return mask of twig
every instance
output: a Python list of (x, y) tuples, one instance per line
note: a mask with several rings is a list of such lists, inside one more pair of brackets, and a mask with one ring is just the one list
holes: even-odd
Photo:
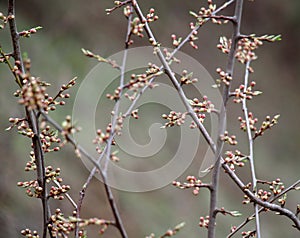
[[(242, 99), (242, 109), (244, 113), (244, 118), (245, 118), (247, 134), (248, 138), (249, 148), (249, 156), (248, 156), (250, 163), (250, 168), (252, 180), (252, 185), (253, 191), (256, 195), (257, 189), (257, 180), (256, 175), (254, 162), (253, 143), (253, 139), (251, 131), (248, 113), (247, 102), (247, 98), (245, 97), (243, 98)], [(258, 238), (260, 238), (261, 237), (260, 226), (259, 212), (259, 208), (257, 204), (254, 204), (255, 215), (256, 219), (256, 234)], [(249, 76), (249, 70), (251, 62), (251, 60), (247, 61), (245, 66), (244, 87), (244, 93), (246, 93), (247, 87), (248, 89)]]
[(110, 161), (111, 151), (111, 147), (113, 139), (113, 136), (112, 136), (115, 132), (115, 128), (119, 114), (120, 101), (123, 92), (123, 88), (125, 79), (125, 72), (127, 57), (129, 45), (131, 29), (132, 14), (130, 14), (128, 18), (127, 30), (126, 34), (125, 43), (125, 47), (122, 64), (121, 69), (120, 81), (119, 88), (120, 88), (119, 99), (116, 103), (115, 106), (113, 113), (113, 118), (111, 124), (112, 124), (111, 135), (109, 139), (108, 138), (106, 153), (106, 159), (103, 168), (104, 175), (106, 176), (107, 172), (108, 162)]
[[(76, 203), (68, 193), (65, 193), (66, 198), (67, 198), (75, 209), (77, 209), (77, 204)], [(53, 182), (57, 187), (62, 188), (62, 187), (58, 181), (57, 180), (53, 180)]]

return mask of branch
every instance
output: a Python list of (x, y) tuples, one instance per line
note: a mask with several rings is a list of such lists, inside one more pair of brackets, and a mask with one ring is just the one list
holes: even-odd
[[(111, 147), (115, 134), (115, 128), (119, 115), (120, 99), (116, 102), (113, 113), (113, 117), (111, 123), (112, 124), (111, 129), (111, 133), (104, 150), (97, 160), (99, 167), (101, 167), (100, 163), (106, 153), (103, 170), (102, 167), (101, 170), (103, 181), (106, 185), (105, 188), (107, 195), (112, 207), (116, 206), (114, 201), (113, 194), (109, 191), (110, 189), (106, 182), (107, 176), (108, 162), (110, 161), (111, 151)], [(121, 72), (120, 82), (119, 86), (120, 92), (118, 97), (121, 98), (123, 92), (125, 77), (125, 70), (130, 39), (131, 29), (132, 14), (130, 14), (128, 18), (127, 29), (125, 41), (125, 47), (122, 65), (120, 68)], [(77, 216), (79, 216), (81, 207), (85, 194), (87, 188), (91, 180), (95, 174), (97, 170), (95, 166), (91, 171), (84, 185), (82, 190), (80, 192), (80, 198), (78, 203)], [(119, 230), (122, 236), (123, 237), (127, 237), (126, 231), (123, 225), (123, 223), (118, 213), (116, 215), (114, 210), (113, 210), (116, 220), (116, 226)], [(78, 227), (77, 225), (76, 234), (78, 237)], [(122, 5), (129, 3), (129, 0), (127, 3), (123, 2)]]
[[(47, 197), (47, 187), (45, 179), (45, 175), (44, 154), (40, 137), (40, 133), (39, 129), (38, 118), (34, 110), (30, 110), (25, 106), (26, 115), (28, 124), (31, 130), (33, 131), (34, 135), (32, 139), (33, 148), (34, 152), (35, 162), (37, 166), (37, 180), (39, 185), (42, 189), (42, 192), (40, 198), (42, 200), (43, 212), (43, 238), (46, 238), (49, 219), (50, 217), (50, 209)], [(19, 40), (19, 35), (17, 31), (15, 16), (15, 0), (8, 0), (8, 20), (10, 28), (10, 32), (13, 48), (13, 57), (18, 66), (21, 73), (25, 73), (24, 66), (21, 55)], [(22, 86), (24, 82), (18, 80), (19, 85)], [(50, 237), (53, 237), (50, 231)]]
[[(224, 159), (220, 156), (220, 160), (223, 168), (226, 172), (231, 178), (234, 182), (251, 200), (251, 201), (271, 210), (277, 212), (290, 218), (294, 223), (296, 228), (300, 230), (300, 222), (298, 218), (290, 211), (279, 206), (262, 201), (253, 194), (245, 185), (236, 174), (232, 171), (228, 165), (224, 163)], [(172, 72), (169, 65), (164, 57), (160, 48), (157, 49), (157, 54), (165, 70), (165, 72), (170, 79), (174, 86), (178, 92), (188, 112), (199, 128), (200, 131), (209, 145), (213, 152), (216, 154), (217, 150), (215, 144), (203, 125), (199, 121), (194, 112), (190, 107), (190, 104), (186, 103), (187, 99), (183, 91)], [(141, 21), (145, 23), (144, 28), (149, 38), (151, 38), (154, 45), (157, 45), (157, 42), (149, 26), (144, 17), (136, 0), (132, 0), (133, 7)], [(234, 54), (237, 42), (239, 38), (239, 27), (235, 27), (233, 40), (233, 44), (231, 50), (229, 54), (229, 61), (227, 67), (227, 73), (232, 75), (234, 63)], [(225, 89), (225, 98), (224, 103), (228, 101), (229, 95), (229, 87)], [(241, 0), (238, 1), (236, 8), (241, 12)], [(239, 16), (237, 14), (237, 19), (240, 19), (241, 15), (240, 13)]]
[[(224, 143), (219, 136), (217, 143), (217, 146), (215, 156), (215, 165), (213, 170), (212, 179), (212, 186), (210, 202), (209, 220), (208, 229), (208, 238), (215, 238), (216, 219), (217, 201), (218, 196), (218, 192), (219, 178), (222, 158), (221, 156), (223, 148)], [(235, 0), (235, 10), (233, 18), (236, 20), (233, 23), (233, 28), (232, 43), (228, 57), (226, 72), (228, 76), (232, 77), (234, 68), (235, 56), (236, 49), (238, 40), (238, 37), (240, 34), (241, 18), (243, 6), (243, 0)], [(229, 97), (230, 88), (230, 84), (225, 84), (223, 90), (223, 105), (220, 111), (219, 121), (218, 136), (224, 134), (226, 127), (226, 108)]]
[[(272, 203), (285, 194), (290, 191), (297, 188), (296, 187), (299, 183), (300, 185), (300, 180), (298, 180), (280, 193), (273, 197), (269, 202)], [(243, 222), (230, 233), (227, 237), (228, 238), (232, 237), (235, 234), (248, 223), (256, 216), (256, 213), (253, 214), (247, 218), (246, 218), (244, 222)], [(260, 208), (258, 212), (261, 213), (261, 212), (266, 210), (265, 209), (263, 206), (262, 208)]]
[[(248, 138), (249, 148), (249, 154), (250, 168), (252, 179), (252, 184), (253, 190), (256, 194), (257, 188), (257, 180), (256, 175), (254, 162), (253, 143), (253, 139), (250, 126), (248, 110), (247, 105), (247, 98), (245, 97), (243, 98), (242, 99), (242, 109), (244, 113), (244, 118), (245, 118), (247, 134)], [(249, 71), (251, 60), (248, 60), (245, 66), (244, 87), (244, 91), (245, 95), (248, 87), (249, 77), (249, 75), (250, 71)], [(256, 221), (256, 234), (258, 238), (261, 237), (260, 227), (259, 210), (258, 205), (254, 204), (255, 213)]]
[[(192, 118), (195, 122), (208, 144), (213, 145), (214, 145), (214, 143), (202, 123), (200, 123), (196, 114), (188, 101), (188, 100), (180, 84), (177, 80), (173, 73), (172, 69), (171, 69), (169, 64), (165, 58), (162, 51), (158, 46), (157, 48), (157, 53), (158, 57), (161, 62), (167, 76), (168, 76), (179, 95), (188, 113)], [(132, 3), (133, 7), (141, 22), (144, 22), (144, 26), (145, 32), (147, 33), (149, 40), (151, 37), (153, 44), (154, 45), (158, 45), (158, 43), (153, 34), (151, 29), (144, 16), (137, 2), (137, 0), (132, 0)]]
[[(96, 167), (100, 174), (102, 181), (103, 181), (107, 197), (116, 222), (116, 227), (121, 233), (121, 229), (116, 221), (121, 220), (118, 209), (115, 202), (111, 188), (107, 185), (107, 181), (103, 174), (102, 169), (98, 162), (81, 146), (77, 144), (75, 140), (69, 134), (65, 134), (67, 141), (71, 143), (74, 147), (77, 150), (83, 155)], [(40, 111), (41, 114), (45, 119), (48, 122), (61, 133), (62, 131), (63, 133), (63, 128), (54, 120), (43, 111)], [(122, 235), (122, 237), (128, 237), (123, 235)]]
[[(295, 228), (297, 228), (300, 232), (300, 221), (299, 219), (294, 213), (287, 209), (281, 207), (281, 206), (265, 201), (263, 201), (257, 197), (256, 196), (255, 194), (250, 191), (247, 187), (239, 178), (230, 168), (227, 164), (223, 163), (222, 162), (222, 167), (235, 183), (243, 192), (243, 193), (249, 197), (251, 201), (265, 208), (278, 213), (287, 217), (292, 221), (293, 221)], [(297, 184), (300, 183), (300, 181), (297, 181)], [(290, 189), (285, 192), (292, 190)]]

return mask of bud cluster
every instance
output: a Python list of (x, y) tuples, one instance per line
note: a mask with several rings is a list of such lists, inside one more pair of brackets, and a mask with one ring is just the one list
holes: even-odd
[(180, 81), (181, 85), (185, 85), (194, 83), (198, 82), (198, 79), (197, 78), (193, 78), (193, 72), (188, 73), (188, 71), (187, 70), (183, 70), (182, 75), (180, 79)]
[[(214, 110), (214, 106), (210, 100), (209, 101), (207, 96), (203, 96), (203, 101), (201, 101), (197, 98), (195, 98), (191, 100), (189, 100), (189, 102), (193, 109), (195, 113), (196, 113), (200, 123), (203, 123), (206, 117), (207, 116), (203, 113), (210, 113)], [(192, 129), (198, 128), (197, 127), (196, 122), (192, 121), (190, 127)]]
[(40, 197), (43, 191), (42, 187), (40, 187), (37, 181), (38, 180), (29, 180), (31, 181), (19, 182), (18, 181), (17, 186), (21, 187), (26, 188), (26, 193), (29, 197), (33, 197), (38, 198)]
[[(144, 37), (143, 31), (144, 33), (144, 27), (146, 22), (148, 23), (156, 21), (159, 18), (156, 14), (155, 16), (155, 11), (152, 7), (148, 12), (145, 19), (141, 21), (139, 17), (134, 17), (132, 21), (131, 22), (131, 34), (143, 38), (141, 37)], [(128, 16), (133, 13), (131, 11), (127, 6), (124, 11), (125, 16)], [(129, 43), (131, 44), (134, 42), (132, 41)]]
[(46, 110), (47, 110), (48, 106), (45, 102), (45, 94), (46, 88), (43, 83), (38, 78), (32, 77), (28, 77), (25, 79), (23, 79), (23, 84), (22, 88), (20, 92), (21, 100), (20, 98), (19, 103), (25, 106), (30, 110), (36, 109), (39, 108)]
[(226, 164), (228, 164), (231, 170), (235, 171), (235, 166), (242, 167), (244, 167), (245, 163), (246, 162), (248, 157), (247, 156), (242, 154), (239, 150), (235, 150), (234, 152), (232, 151), (227, 151), (225, 152), (225, 156), (224, 160)]
[(219, 42), (217, 45), (217, 48), (223, 52), (221, 53), (227, 54), (231, 51), (230, 50), (232, 44), (231, 39), (227, 39), (225, 36), (221, 36), (223, 37), (220, 37)]
[[(180, 63), (180, 60), (173, 55), (175, 54), (173, 54), (170, 52), (169, 52), (167, 48), (164, 48), (163, 51), (164, 55), (165, 53), (165, 58), (168, 63), (171, 64), (172, 62), (179, 63)], [(156, 52), (157, 46), (154, 50), (154, 54), (158, 53)]]
[(187, 113), (186, 112), (184, 113), (172, 111), (170, 111), (170, 113), (168, 115), (164, 114), (163, 113), (162, 118), (168, 120), (168, 122), (166, 122), (162, 128), (171, 127), (176, 126), (174, 125), (181, 126), (183, 124), (184, 124)]
[[(100, 154), (104, 153), (103, 152), (103, 146), (108, 143), (110, 138), (115, 134), (115, 135), (120, 136), (122, 132), (124, 118), (121, 116), (119, 116), (116, 121), (116, 124), (113, 131), (112, 129), (112, 125), (110, 122), (108, 125), (104, 133), (101, 129), (99, 129), (96, 131), (97, 135), (95, 139), (94, 138), (93, 143), (97, 145), (96, 147), (96, 151)], [(115, 151), (110, 154), (110, 159), (115, 162), (119, 162), (119, 158), (117, 156), (118, 151)], [(112, 145), (115, 145), (115, 140), (113, 139), (112, 141)]]
[(253, 80), (247, 88), (243, 85), (244, 84), (240, 85), (237, 89), (236, 88), (234, 93), (235, 97), (233, 101), (236, 103), (241, 103), (243, 99), (251, 100), (254, 97), (252, 96), (257, 96), (263, 93), (260, 91), (253, 91), (253, 88), (256, 84)]
[(209, 222), (210, 217), (208, 216), (204, 217), (202, 216), (200, 217), (199, 226), (204, 228), (208, 228)]
[(35, 27), (28, 30), (24, 30), (20, 32), (19, 31), (19, 36), (26, 37), (28, 38), (29, 37), (33, 34), (37, 33), (38, 29), (39, 30), (43, 28), (40, 26), (36, 27)]
[(81, 128), (72, 124), (72, 119), (70, 115), (67, 115), (65, 119), (62, 123), (62, 128), (63, 130), (61, 134), (65, 137), (65, 141), (60, 145), (62, 146), (68, 141), (67, 136), (75, 133), (80, 131), (81, 129)]
[(89, 226), (90, 225), (96, 225), (100, 227), (99, 232), (99, 234), (103, 234), (105, 232), (109, 225), (113, 224), (112, 222), (107, 220), (96, 218), (83, 219), (79, 218), (76, 217), (76, 212), (73, 212), (73, 216), (65, 217), (61, 210), (60, 209), (56, 209), (55, 214), (54, 214), (50, 217), (51, 223), (47, 226), (51, 229), (51, 233), (53, 237), (68, 237), (69, 234), (75, 230), (76, 226), (77, 223), (80, 228), (79, 235), (82, 238), (87, 237), (86, 234), (85, 227)]
[(40, 135), (40, 139), (42, 143), (42, 148), (45, 153), (46, 153), (54, 151), (59, 151), (60, 149), (60, 147), (58, 146), (54, 146), (52, 149), (52, 143), (58, 143), (58, 145), (61, 141), (61, 140), (58, 136), (58, 135), (57, 131), (55, 131), (51, 130), (49, 125), (46, 125), (45, 128), (42, 129)]
[[(248, 115), (249, 124), (250, 128), (251, 131), (255, 131), (258, 129), (255, 126), (255, 125), (258, 121), (259, 120), (255, 117), (254, 116), (252, 112), (249, 112)], [(246, 120), (245, 121), (242, 117), (238, 117), (238, 119), (240, 122), (240, 129), (244, 131), (248, 130), (247, 129), (247, 125)]]
[(172, 40), (172, 44), (174, 47), (178, 47), (182, 40), (182, 37), (179, 37), (177, 40), (177, 36), (174, 34), (171, 35)]
[(48, 197), (52, 197), (54, 199), (59, 200), (63, 200), (64, 198), (64, 194), (68, 192), (70, 190), (70, 186), (68, 185), (62, 185), (61, 187), (51, 186)]
[(216, 72), (219, 74), (220, 78), (216, 80), (216, 85), (219, 87), (222, 81), (226, 86), (229, 86), (231, 81), (232, 81), (232, 76), (227, 73), (220, 68), (218, 68), (217, 67)]
[(241, 232), (242, 238), (247, 238), (256, 237), (256, 230), (252, 230), (254, 231), (245, 231)]
[(200, 179), (198, 179), (194, 176), (187, 176), (186, 180), (187, 182), (182, 183), (178, 181), (173, 181), (173, 185), (178, 188), (181, 189), (188, 189), (192, 188), (193, 189), (193, 193), (194, 195), (198, 195), (201, 187), (209, 187), (209, 185), (208, 184), (204, 184)]
[[(157, 65), (150, 63), (149, 63), (145, 73), (139, 74), (131, 74), (131, 77), (128, 83), (126, 83), (123, 87), (123, 89), (128, 89), (128, 91), (123, 95), (131, 101), (133, 101), (136, 97), (139, 91), (147, 85), (151, 89), (158, 85), (149, 82), (152, 78), (160, 76), (163, 73)], [(107, 97), (112, 100), (118, 100), (120, 97), (120, 92), (121, 90), (119, 86), (115, 91), (114, 95), (107, 94)], [(131, 94), (129, 93), (132, 92)]]
[(208, 8), (202, 7), (200, 9), (197, 13), (190, 11), (190, 14), (197, 19), (197, 24), (202, 25), (206, 22), (206, 18), (209, 18), (216, 9), (216, 5), (215, 4), (214, 5), (212, 0), (208, 0)]
[(28, 229), (25, 229), (21, 231), (21, 235), (22, 235), (28, 238), (38, 238), (41, 236), (39, 236), (37, 231), (35, 230), (33, 230), (33, 231), (27, 228)]
[(270, 116), (267, 116), (265, 120), (262, 124), (260, 128), (258, 129), (260, 130), (255, 131), (254, 139), (258, 137), (258, 136), (262, 136), (266, 130), (270, 129), (275, 125), (278, 123), (278, 118), (279, 120), (280, 115), (275, 115), (272, 120), (271, 120)]
[(1, 11), (0, 13), (0, 20), (1, 24), (0, 25), (0, 29), (4, 29), (5, 26), (7, 22), (8, 18), (9, 17), (6, 17)]
[(220, 136), (220, 139), (225, 142), (226, 142), (231, 145), (237, 145), (238, 141), (237, 143), (236, 137), (235, 135), (231, 135), (231, 136), (228, 135), (228, 131), (225, 131), (223, 135)]
[(240, 62), (243, 64), (247, 63), (248, 61), (252, 61), (257, 59), (257, 57), (255, 53), (254, 52), (257, 48), (263, 44), (262, 41), (257, 38), (253, 38), (251, 39), (247, 38), (243, 38), (239, 40), (237, 46), (236, 54), (235, 56), (238, 60)]

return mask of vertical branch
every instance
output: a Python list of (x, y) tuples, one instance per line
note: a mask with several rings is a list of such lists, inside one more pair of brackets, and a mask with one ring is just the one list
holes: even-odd
[[(101, 154), (97, 160), (100, 168), (100, 163), (106, 154), (103, 169), (100, 169), (100, 173), (103, 181), (107, 197), (113, 213), (115, 218), (116, 226), (119, 230), (122, 236), (122, 237), (126, 238), (127, 236), (126, 232), (116, 204), (113, 195), (112, 191), (110, 187), (107, 183), (107, 174), (108, 164), (110, 160), (111, 152), (111, 147), (114, 137), (116, 133), (115, 129), (119, 115), (120, 101), (122, 94), (124, 86), (125, 76), (125, 71), (128, 52), (131, 30), (132, 14), (130, 14), (128, 18), (127, 29), (125, 40), (125, 48), (121, 68), (119, 88), (120, 89), (119, 98), (115, 105), (113, 112), (113, 116), (111, 124), (111, 129), (110, 136), (104, 149)], [(80, 197), (77, 208), (77, 217), (81, 216), (80, 215), (80, 210), (82, 205), (86, 190), (97, 170), (97, 167), (95, 166), (90, 173), (83, 187), (83, 188), (80, 192)], [(77, 225), (75, 233), (75, 236), (78, 237), (78, 232), (79, 228)]]
[[(224, 143), (219, 136), (217, 143), (217, 146), (215, 156), (215, 165), (213, 171), (212, 178), (212, 182), (210, 202), (209, 218), (208, 231), (208, 238), (214, 238), (215, 236), (217, 209), (218, 192), (219, 180), (221, 164), (222, 152)], [(240, 32), (241, 20), (243, 5), (243, 0), (236, 0), (235, 5), (235, 10), (233, 18), (233, 34), (231, 40), (232, 43), (228, 57), (226, 72), (228, 76), (232, 77), (234, 68), (235, 59), (235, 55), (238, 39), (239, 41)], [(223, 105), (220, 110), (219, 121), (218, 135), (221, 136), (226, 129), (226, 109), (227, 103), (229, 98), (230, 84), (228, 85), (224, 85), (223, 92)]]
[[(242, 107), (246, 124), (247, 135), (249, 144), (249, 158), (252, 181), (253, 190), (256, 194), (257, 186), (257, 180), (256, 175), (254, 162), (253, 143), (253, 139), (250, 126), (248, 111), (247, 104), (247, 99), (245, 96), (242, 100)], [(260, 232), (260, 226), (259, 211), (258, 204), (254, 203), (255, 216), (256, 226), (256, 233), (258, 238), (260, 238), (261, 237)], [(251, 60), (248, 60), (245, 67), (244, 86), (244, 92), (245, 94), (248, 86), (249, 76), (249, 71)]]
[[(26, 106), (25, 108), (27, 121), (30, 128), (33, 131), (34, 135), (32, 139), (33, 148), (36, 166), (37, 166), (37, 181), (42, 190), (40, 197), (42, 202), (43, 210), (43, 238), (46, 238), (47, 234), (47, 229), (50, 216), (50, 208), (48, 203), (47, 194), (47, 188), (45, 180), (45, 175), (44, 154), (40, 137), (40, 133), (39, 129), (38, 118), (34, 110), (29, 110)], [(24, 66), (22, 59), (21, 54), (19, 39), (19, 35), (17, 31), (15, 16), (15, 0), (8, 0), (8, 19), (10, 30), (11, 37), (13, 48), (13, 57), (19, 68), (21, 74), (25, 73)], [(24, 85), (20, 77), (20, 86)], [(50, 231), (51, 238), (52, 236)]]
[[(115, 132), (115, 128), (119, 114), (119, 110), (121, 97), (123, 93), (124, 84), (125, 78), (125, 71), (127, 58), (129, 45), (130, 38), (131, 32), (132, 14), (130, 14), (128, 18), (127, 30), (126, 34), (125, 43), (125, 48), (121, 67), (120, 80), (119, 86), (120, 90), (119, 97), (118, 101), (117, 101), (114, 109), (113, 112), (112, 126), (111, 135), (107, 143), (106, 155), (106, 159), (104, 165), (103, 171), (106, 176), (108, 163), (109, 162), (111, 154), (111, 147)], [(132, 5), (131, 7), (130, 11), (132, 11)]]

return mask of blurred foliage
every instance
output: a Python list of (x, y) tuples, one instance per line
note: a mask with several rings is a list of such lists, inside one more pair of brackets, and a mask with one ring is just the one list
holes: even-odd
[[(261, 120), (267, 115), (281, 114), (279, 125), (263, 137), (258, 139), (254, 149), (257, 163), (257, 171), (260, 178), (269, 179), (280, 177), (287, 185), (299, 178), (300, 136), (299, 124), (300, 108), (299, 92), (300, 88), (300, 44), (300, 0), (268, 0), (266, 1), (245, 1), (245, 6), (242, 27), (244, 33), (269, 34), (282, 34), (283, 40), (279, 43), (264, 46), (258, 52), (259, 59), (254, 64), (255, 72), (252, 77), (257, 81), (257, 88), (264, 93), (249, 105)], [(28, 29), (35, 26), (43, 26), (42, 31), (28, 39), (22, 39), (22, 50), (27, 52), (32, 61), (32, 72), (51, 83), (54, 93), (61, 85), (77, 75), (80, 83), (96, 62), (84, 57), (80, 49), (85, 47), (106, 57), (123, 49), (126, 29), (126, 20), (118, 10), (107, 17), (104, 10), (113, 5), (113, 1), (106, 0), (68, 1), (53, 0), (45, 1), (24, 0), (17, 2), (17, 21), (19, 30)], [(5, 65), (1, 63), (0, 68), (0, 118), (2, 122), (0, 126), (0, 151), (1, 155), (0, 178), (0, 232), (3, 237), (19, 237), (19, 231), (25, 227), (31, 227), (38, 230), (41, 222), (40, 201), (25, 197), (23, 189), (17, 188), (16, 183), (32, 175), (24, 174), (23, 169), (28, 157), (29, 142), (12, 131), (6, 132), (9, 117), (23, 115), (23, 109), (18, 106), (12, 94), (16, 90), (16, 86)], [(151, 233), (162, 234), (169, 228), (185, 220), (186, 225), (177, 237), (198, 237), (206, 233), (198, 227), (199, 216), (207, 214), (208, 192), (202, 192), (196, 198), (189, 191), (180, 191), (170, 186), (159, 190), (140, 194), (121, 192), (116, 193), (123, 218), (130, 237), (143, 237)], [(193, 19), (188, 12), (201, 7), (207, 1), (175, 1), (145, 0), (140, 2), (144, 10), (154, 6), (160, 19), (153, 24), (153, 30), (160, 42), (167, 46), (171, 46), (171, 33), (183, 36), (189, 31), (188, 23)], [(229, 34), (230, 26), (223, 27), (208, 25), (199, 31), (198, 52), (186, 46), (182, 50), (191, 55), (204, 65), (211, 74), (215, 76), (215, 67), (224, 66), (225, 58), (215, 49), (219, 36)], [(71, 195), (78, 199), (78, 192), (88, 173), (82, 163), (76, 159), (69, 146), (57, 157), (49, 158), (49, 162), (61, 167), (65, 181), (72, 185)], [(84, 216), (102, 216), (108, 219), (111, 215), (101, 187), (96, 180), (88, 190), (87, 199), (84, 203)], [(279, 216), (262, 216), (263, 237), (297, 237), (289, 221)], [(220, 203), (230, 210), (240, 210), (241, 194), (224, 174)], [(237, 117), (241, 111), (238, 105), (231, 105), (229, 109), (235, 113), (229, 115), (228, 126), (239, 135)], [(219, 217), (219, 237), (224, 237), (230, 225), (238, 223), (238, 219)], [(8, 53), (11, 48), (7, 29), (0, 32), (0, 41)], [(60, 121), (67, 114), (71, 114), (72, 102), (62, 110), (58, 110), (54, 117)], [(294, 205), (299, 201), (299, 195), (291, 193), (288, 201)], [(190, 173), (198, 174), (197, 160), (183, 177)], [(116, 230), (110, 227), (107, 237), (116, 237)], [(0, 12), (6, 12), (6, 2), (0, 1)], [(136, 39), (135, 46), (146, 45), (147, 41)], [(62, 202), (65, 210), (72, 209), (67, 202)], [(242, 214), (249, 214), (249, 208), (243, 207)], [(199, 157), (204, 155), (200, 145)], [(236, 77), (242, 76), (238, 70)], [(70, 93), (76, 94), (76, 89)]]

